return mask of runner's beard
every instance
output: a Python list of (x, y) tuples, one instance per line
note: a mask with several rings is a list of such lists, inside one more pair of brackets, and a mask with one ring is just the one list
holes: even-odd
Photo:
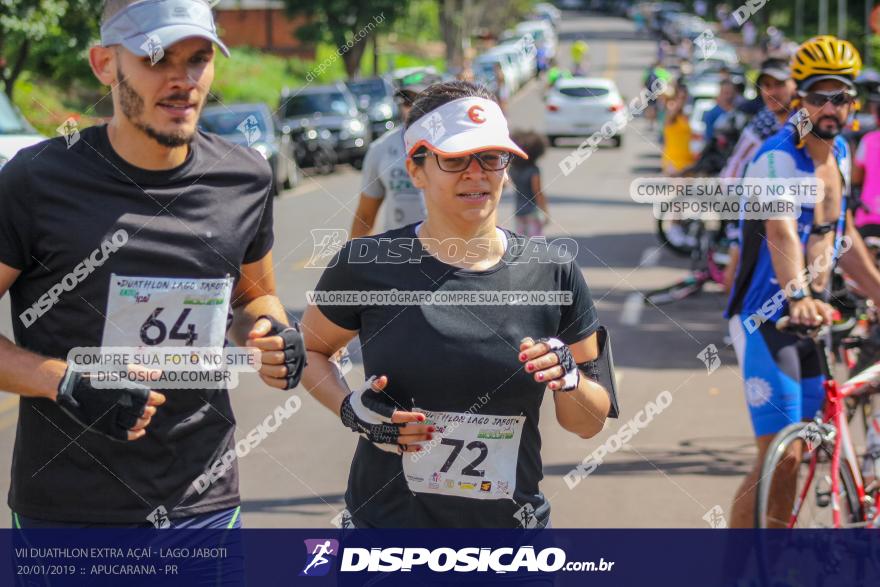
[[(837, 118), (830, 116), (822, 116), (817, 122), (812, 129), (812, 133), (821, 139), (833, 139), (841, 133), (843, 126)], [(825, 129), (821, 128), (821, 123), (826, 119), (834, 121), (834, 125), (833, 129)]]
[(117, 68), (117, 75), (121, 109), (123, 114), (133, 125), (162, 146), (172, 148), (187, 145), (192, 142), (195, 133), (181, 131), (174, 133), (162, 133), (140, 120), (145, 108), (143, 99), (126, 80), (119, 68)]

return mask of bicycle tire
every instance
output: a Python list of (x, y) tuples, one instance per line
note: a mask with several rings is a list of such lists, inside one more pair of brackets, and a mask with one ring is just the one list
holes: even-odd
[[(778, 433), (769, 446), (761, 468), (756, 491), (755, 518), (755, 528), (767, 528), (767, 513), (772, 476), (770, 472), (774, 470), (793, 442), (804, 442), (800, 434), (811, 422), (799, 422), (791, 424)], [(863, 521), (861, 504), (858, 499), (855, 478), (847, 463), (841, 458), (840, 479), (842, 486), (843, 494), (840, 498), (845, 499), (850, 518), (843, 523), (856, 524)], [(830, 462), (831, 456), (831, 448), (823, 444), (815, 449), (822, 450)], [(800, 493), (801, 488), (797, 487), (796, 496)]]
[(665, 218), (661, 218), (657, 220), (656, 229), (657, 236), (660, 243), (678, 255), (685, 257), (690, 257), (699, 246), (674, 245), (669, 239), (666, 234), (665, 223), (672, 220)]
[(676, 302), (697, 294), (701, 292), (704, 284), (697, 281), (692, 282), (680, 282), (672, 286), (648, 292), (644, 295), (644, 302), (659, 306)]

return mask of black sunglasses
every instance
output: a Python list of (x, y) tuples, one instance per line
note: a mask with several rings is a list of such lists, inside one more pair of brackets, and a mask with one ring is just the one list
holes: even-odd
[(511, 153), (504, 151), (489, 151), (456, 157), (442, 157), (431, 151), (414, 155), (413, 158), (425, 158), (430, 154), (434, 155), (441, 170), (448, 172), (460, 172), (464, 171), (469, 167), (471, 159), (476, 159), (483, 170), (488, 171), (499, 171), (505, 169), (509, 164), (511, 160)]
[(855, 102), (855, 96), (848, 92), (827, 93), (819, 92), (800, 92), (799, 94), (807, 104), (816, 107), (823, 107), (826, 103), (831, 102), (833, 106), (838, 107), (846, 105), (850, 105)]

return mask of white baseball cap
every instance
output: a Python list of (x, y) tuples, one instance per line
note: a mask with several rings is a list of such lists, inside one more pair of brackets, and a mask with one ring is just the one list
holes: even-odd
[(451, 101), (422, 116), (407, 129), (404, 135), (407, 156), (411, 157), (419, 148), (423, 146), (434, 152), (444, 156), (451, 157), (466, 155), (488, 150), (501, 150), (511, 152), (527, 160), (527, 155), (510, 137), (506, 119), (499, 105), (494, 101), (478, 97), (467, 97)]
[(136, 55), (145, 56), (150, 54), (149, 49), (151, 44), (166, 48), (186, 38), (199, 37), (213, 42), (225, 56), (229, 57), (230, 51), (219, 38), (210, 5), (204, 0), (142, 0), (129, 5), (111, 18), (101, 28), (101, 43), (104, 47), (120, 44)]

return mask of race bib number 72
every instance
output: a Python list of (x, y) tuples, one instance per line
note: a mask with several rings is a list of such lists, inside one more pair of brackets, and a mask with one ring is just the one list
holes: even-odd
[(520, 440), (525, 417), (424, 411), (427, 423), (436, 426), (435, 440), (424, 444), (421, 452), (406, 454), (403, 459), (404, 474), (410, 490), (414, 492), (451, 495), (473, 499), (512, 499), (515, 486)]

